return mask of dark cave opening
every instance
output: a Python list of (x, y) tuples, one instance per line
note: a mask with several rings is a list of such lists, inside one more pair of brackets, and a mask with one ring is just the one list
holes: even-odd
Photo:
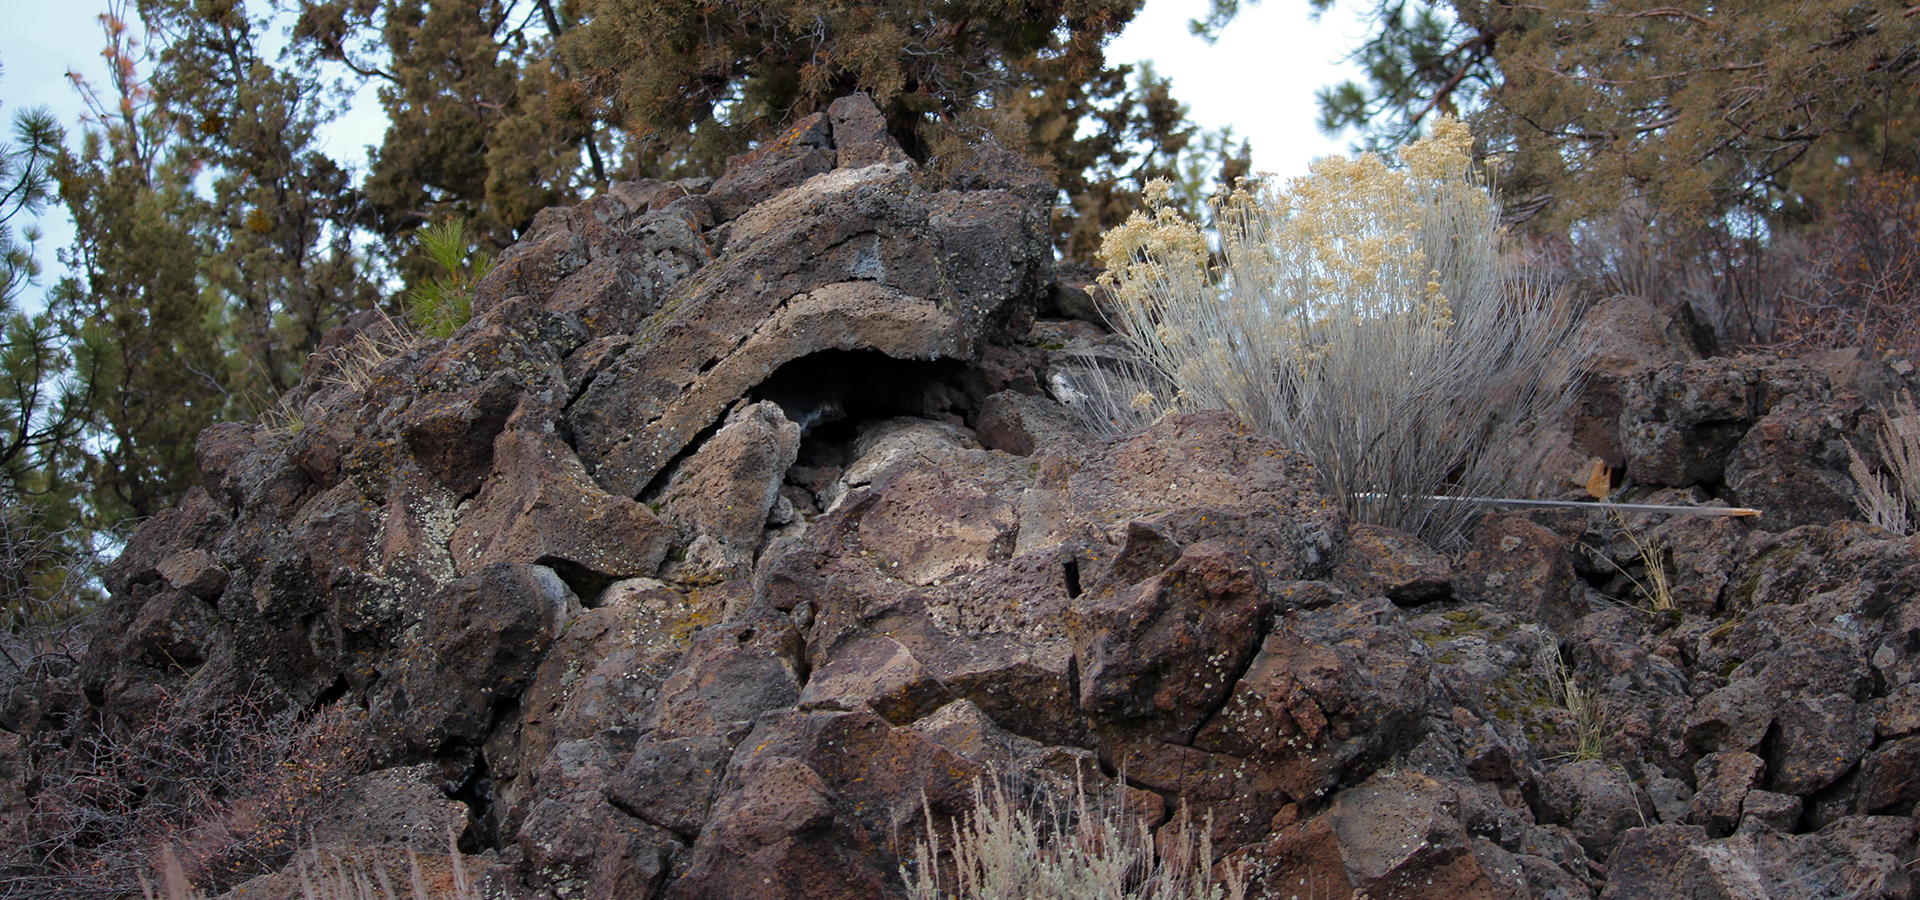
[(959, 387), (966, 364), (955, 360), (896, 359), (874, 350), (829, 350), (798, 358), (781, 366), (747, 394), (749, 401), (772, 401), (779, 405), (788, 419), (801, 426), (803, 437), (797, 465), (817, 467), (845, 466), (860, 425), (870, 421), (907, 416), (927, 418), (963, 425), (969, 414), (965, 392)]

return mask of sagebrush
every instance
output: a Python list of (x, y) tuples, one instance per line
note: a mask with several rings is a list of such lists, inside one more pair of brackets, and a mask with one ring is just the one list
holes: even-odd
[(1148, 193), (1155, 208), (1105, 236), (1104, 283), (1118, 311), (1117, 329), (1156, 376), (1119, 387), (1132, 417), (1095, 424), (1128, 429), (1172, 410), (1223, 408), (1312, 459), (1328, 491), (1357, 519), (1412, 531), (1441, 546), (1456, 545), (1470, 508), (1432, 499), (1441, 494), (1496, 496), (1527, 481), (1536, 467), (1529, 458), (1570, 397), (1585, 358), (1573, 339), (1574, 312), (1562, 293), (1547, 289), (1504, 253), (1499, 205), (1470, 160), (1471, 136), (1458, 122), (1443, 120), (1431, 136), (1402, 149), (1397, 167), (1374, 155), (1321, 159), (1308, 177), (1285, 184), (1247, 183), (1216, 202), (1215, 239), (1165, 204), (1165, 189)]
[(1849, 443), (1850, 471), (1858, 489), (1857, 504), (1870, 523), (1903, 535), (1915, 532), (1915, 511), (1920, 508), (1920, 414), (1911, 395), (1903, 393), (1894, 399), (1883, 415), (1881, 425), (1874, 439), (1874, 446), (1887, 472), (1884, 477)]
[(1175, 821), (1164, 827), (1160, 843), (1148, 823), (1126, 804), (1124, 790), (1117, 783), (1107, 797), (1089, 796), (1083, 780), (1076, 778), (1065, 798), (1042, 793), (1026, 804), (1017, 801), (1005, 782), (974, 782), (974, 809), (953, 822), (948, 839), (943, 840), (929, 805), (926, 811), (927, 838), (916, 843), (913, 865), (902, 870), (912, 900), (1240, 900), (1247, 896), (1242, 870), (1225, 864), (1216, 878), (1208, 823), (1194, 824), (1184, 803)]

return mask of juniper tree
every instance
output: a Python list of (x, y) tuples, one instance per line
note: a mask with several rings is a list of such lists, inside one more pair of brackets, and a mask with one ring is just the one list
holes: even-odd
[(46, 479), (35, 475), (59, 450), (76, 439), (83, 414), (81, 397), (59, 377), (67, 370), (65, 349), (45, 312), (29, 313), (21, 306), (26, 290), (37, 281), (42, 269), (33, 251), (40, 231), (22, 220), (39, 212), (55, 195), (51, 168), (65, 137), (51, 114), (42, 108), (16, 112), (12, 118), (14, 143), (0, 143), (0, 489), (19, 495), (44, 491)]
[(157, 105), (181, 129), (181, 149), (211, 171), (207, 253), (199, 271), (207, 287), (216, 291), (245, 375), (263, 397), (246, 398), (255, 407), (295, 384), (305, 359), (326, 331), (352, 311), (375, 303), (373, 284), (351, 242), (352, 227), (365, 210), (349, 174), (318, 149), (318, 128), (338, 113), (340, 98), (316, 69), (287, 62), (276, 66), (262, 47), (273, 22), (237, 0), (141, 0), (140, 16), (155, 38), (151, 91)]
[[(1059, 224), (1068, 255), (1089, 256), (1099, 229), (1118, 222), (1146, 182), (1194, 168), (1245, 167), (1246, 152), (1192, 126), (1164, 80), (1106, 64), (1100, 45), (1133, 17), (1140, 0), (935, 3), (924, 0), (841, 0), (829, 3), (699, 3), (634, 0), (471, 4), (428, 0), (310, 0), (303, 5), (295, 36), (314, 58), (339, 61), (382, 83), (381, 97), (393, 123), (377, 153), (367, 193), (381, 232), (399, 239), (429, 221), (468, 220), (470, 237), (501, 247), (545, 204), (569, 201), (612, 178), (715, 175), (727, 158), (846, 93), (863, 89), (883, 107), (894, 136), (924, 162), (934, 146), (991, 132), (1055, 173), (1074, 213)], [(395, 255), (410, 285), (433, 275), (412, 256)]]
[(221, 335), (227, 316), (198, 274), (200, 259), (210, 251), (205, 225), (213, 216), (192, 186), (201, 164), (178, 137), (185, 123), (154, 97), (145, 77), (156, 60), (129, 22), (111, 14), (103, 17), (109, 43), (106, 54), (110, 84), (103, 90), (84, 85), (92, 112), (78, 146), (63, 148), (55, 165), (62, 203), (74, 217), (76, 241), (60, 255), (72, 273), (49, 293), (49, 310), (72, 354), (72, 377), (88, 388), (87, 439), (81, 448), (92, 521), (104, 528), (124, 518), (149, 516), (173, 504), (197, 479), (192, 445), (199, 431), (232, 410), (233, 363)]

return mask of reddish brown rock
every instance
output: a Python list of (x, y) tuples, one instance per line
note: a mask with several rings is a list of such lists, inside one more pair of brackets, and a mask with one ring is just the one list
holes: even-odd
[(1747, 795), (1760, 785), (1765, 765), (1759, 756), (1742, 751), (1710, 753), (1697, 763), (1695, 769), (1696, 788), (1687, 817), (1690, 823), (1704, 828), (1710, 836), (1723, 837), (1732, 833), (1740, 824)]
[(1916, 801), (1920, 801), (1920, 738), (1908, 737), (1884, 743), (1867, 754), (1861, 766), (1854, 802), (1855, 809), (1860, 813), (1877, 815), (1908, 814)]
[(630, 499), (607, 494), (591, 481), (569, 447), (535, 413), (524, 412), (494, 441), (495, 473), (457, 520), (448, 545), (457, 571), (467, 575), (496, 562), (537, 562), (558, 568), (569, 577), (603, 584), (617, 579), (653, 575), (669, 549), (668, 530), (647, 508)]
[(673, 673), (664, 684), (648, 725), (658, 737), (705, 736), (738, 737), (763, 713), (795, 705), (799, 697), (801, 674), (804, 670), (802, 637), (789, 619), (778, 612), (760, 609), (742, 618), (702, 630)]
[(1454, 579), (1454, 591), (1462, 601), (1483, 603), (1527, 617), (1556, 630), (1564, 630), (1587, 611), (1584, 599), (1573, 591), (1575, 579), (1566, 541), (1550, 530), (1517, 515), (1495, 513), (1486, 515), (1475, 530), (1472, 548)]
[(1661, 825), (1631, 829), (1623, 833), (1606, 865), (1608, 878), (1599, 900), (1666, 900), (1684, 895), (1682, 866), (1691, 858), (1691, 849), (1709, 839), (1703, 828), (1696, 826)]
[[(1492, 841), (1470, 835), (1460, 817), (1461, 799), (1453, 787), (1418, 773), (1380, 774), (1342, 793), (1325, 815), (1275, 830), (1273, 840), (1230, 857), (1248, 866), (1255, 890), (1249, 896), (1334, 898), (1399, 897), (1438, 900), (1454, 898), (1586, 897), (1584, 886), (1549, 859), (1508, 851)], [(1545, 893), (1531, 889), (1536, 882), (1550, 887)]]
[(1564, 825), (1572, 831), (1592, 859), (1606, 859), (1625, 830), (1644, 824), (1654, 809), (1651, 801), (1626, 773), (1602, 761), (1588, 760), (1569, 763), (1553, 770), (1541, 786), (1541, 819), (1547, 823)]
[(836, 157), (832, 135), (832, 121), (827, 113), (817, 113), (803, 118), (750, 152), (729, 158), (725, 173), (706, 191), (706, 198), (712, 206), (717, 221), (726, 222), (802, 183), (812, 176), (827, 172), (835, 167)]
[(231, 578), (207, 552), (196, 548), (182, 551), (172, 555), (161, 561), (156, 568), (161, 577), (174, 588), (188, 593), (203, 600), (216, 600)]
[(1243, 667), (1259, 639), (1259, 629), (1271, 603), (1249, 557), (1215, 541), (1180, 548), (1158, 532), (1135, 525), (1111, 568), (1108, 581), (1083, 600), (1084, 618), (1076, 628), (1075, 650), (1080, 672), (1080, 709), (1099, 720), (1149, 719), (1161, 739), (1184, 744), (1233, 687), (1232, 678)]
[(495, 439), (516, 407), (521, 387), (507, 372), (496, 372), (489, 379), (454, 392), (426, 393), (407, 408), (400, 427), (409, 450), (424, 469), (458, 497), (471, 496), (491, 469)]
[(1381, 596), (1405, 605), (1415, 605), (1450, 598), (1452, 591), (1452, 568), (1447, 558), (1412, 535), (1385, 527), (1361, 524), (1349, 529), (1349, 542), (1332, 576), (1334, 582), (1360, 597)]
[(560, 743), (597, 737), (608, 732), (635, 733), (645, 726), (662, 690), (700, 630), (718, 619), (719, 612), (660, 583), (642, 579), (617, 583), (606, 591), (598, 608), (587, 610), (572, 619), (538, 668), (523, 698), (516, 754), (500, 754), (489, 764), (503, 794), (525, 795), (526, 789), (512, 783), (523, 770), (531, 775)]
[(897, 884), (898, 861), (891, 848), (911, 845), (925, 803), (939, 816), (951, 816), (970, 805), (972, 781), (983, 770), (912, 730), (893, 727), (870, 713), (789, 714), (766, 717), (745, 739), (714, 804), (712, 816), (677, 871), (683, 873), (666, 894), (670, 898), (872, 898), (889, 893), (889, 885)]
[(676, 542), (685, 548), (686, 561), (675, 574), (676, 581), (702, 582), (748, 576), (786, 471), (794, 464), (801, 438), (801, 428), (787, 419), (777, 404), (765, 401), (730, 412), (723, 427), (678, 469), (659, 501), (664, 518), (676, 534)]
[(861, 168), (869, 165), (901, 163), (908, 160), (907, 155), (887, 132), (885, 120), (871, 99), (864, 92), (835, 99), (826, 110), (830, 118), (837, 168)]
[(419, 628), (420, 644), (391, 680), (396, 682), (379, 714), (397, 719), (410, 743), (427, 750), (450, 738), (478, 741), (491, 727), (495, 702), (516, 699), (526, 688), (550, 644), (577, 607), (578, 602), (549, 568), (496, 562), (477, 573), (449, 582), (428, 600)]
[(1775, 714), (1774, 729), (1767, 752), (1768, 787), (1777, 792), (1794, 795), (1810, 795), (1832, 783), (1855, 766), (1872, 742), (1872, 720), (1847, 694), (1796, 698), (1782, 705)]
[(1422, 733), (1428, 698), (1428, 660), (1410, 651), (1411, 636), (1404, 628), (1380, 626), (1354, 615), (1357, 607), (1336, 607), (1321, 611), (1291, 613), (1279, 621), (1234, 687), (1228, 700), (1198, 734), (1194, 746), (1256, 762), (1291, 798), (1315, 800), (1339, 783), (1369, 770), (1416, 743)]

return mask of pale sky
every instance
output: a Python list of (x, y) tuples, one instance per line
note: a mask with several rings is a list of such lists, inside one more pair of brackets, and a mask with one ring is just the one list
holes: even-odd
[[(1174, 96), (1189, 105), (1192, 119), (1207, 129), (1231, 126), (1236, 137), (1253, 141), (1256, 170), (1288, 177), (1305, 173), (1311, 159), (1345, 150), (1345, 141), (1323, 137), (1315, 127), (1314, 91), (1325, 85), (1355, 77), (1357, 69), (1343, 60), (1366, 36), (1351, 4), (1338, 5), (1319, 22), (1310, 21), (1307, 0), (1270, 0), (1244, 9), (1213, 46), (1191, 35), (1186, 22), (1207, 12), (1209, 0), (1148, 0), (1133, 24), (1107, 48), (1111, 64), (1150, 60), (1160, 74), (1171, 78)], [(104, 88), (103, 40), (96, 17), (106, 8), (105, 0), (0, 0), (0, 119), (5, 119), (9, 145), (13, 112), (33, 106), (50, 107), (74, 141), (83, 104), (64, 76), (72, 68)], [(367, 146), (379, 143), (385, 124), (370, 87), (360, 93), (354, 109), (327, 130), (325, 152), (346, 166), (363, 167)], [(71, 241), (71, 223), (56, 209), (43, 213), (40, 256), (46, 267), (43, 288), (63, 273), (52, 252)], [(39, 290), (29, 289), (28, 303), (38, 300)]]

